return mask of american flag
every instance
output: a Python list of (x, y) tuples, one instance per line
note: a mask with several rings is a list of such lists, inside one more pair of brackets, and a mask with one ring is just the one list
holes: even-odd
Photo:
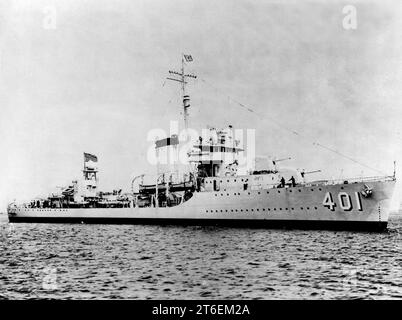
[(185, 55), (184, 53), (184, 57), (187, 63), (188, 62), (192, 62), (193, 60), (192, 56), (190, 55)]
[(97, 156), (87, 153), (84, 152), (84, 162), (93, 161), (91, 162), (96, 162), (98, 161)]

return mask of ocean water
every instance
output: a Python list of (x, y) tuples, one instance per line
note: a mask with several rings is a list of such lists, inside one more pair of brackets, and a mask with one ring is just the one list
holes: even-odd
[(116, 225), (32, 224), (9, 224), (6, 215), (2, 214), (0, 218), (0, 298), (7, 299), (214, 299), (402, 299), (402, 217), (393, 217), (389, 225), (389, 231), (384, 233), (253, 229), (240, 229), (216, 227)]

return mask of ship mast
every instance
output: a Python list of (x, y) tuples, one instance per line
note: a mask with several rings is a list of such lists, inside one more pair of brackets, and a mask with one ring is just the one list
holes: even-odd
[(188, 110), (190, 106), (190, 99), (189, 95), (186, 94), (186, 78), (194, 78), (194, 80), (197, 76), (193, 74), (186, 74), (184, 69), (186, 60), (188, 62), (194, 61), (193, 60), (191, 56), (192, 55), (186, 55), (182, 54), (181, 59), (181, 71), (179, 72), (173, 70), (169, 70), (169, 74), (172, 76), (178, 76), (178, 78), (167, 77), (168, 80), (176, 81), (181, 83), (182, 96), (183, 100), (183, 111), (184, 125), (186, 136), (186, 141), (188, 136), (187, 132), (189, 125), (189, 115)]

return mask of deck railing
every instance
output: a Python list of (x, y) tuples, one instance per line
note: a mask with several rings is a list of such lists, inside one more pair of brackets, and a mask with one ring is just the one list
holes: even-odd
[(374, 176), (372, 177), (359, 177), (340, 179), (319, 180), (306, 183), (306, 185), (328, 185), (341, 184), (345, 184), (367, 182), (375, 182), (379, 181), (382, 182), (387, 181), (391, 181), (395, 180), (395, 176)]

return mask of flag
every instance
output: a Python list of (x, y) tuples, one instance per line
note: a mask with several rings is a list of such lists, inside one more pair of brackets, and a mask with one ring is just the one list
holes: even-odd
[(98, 161), (97, 156), (87, 153), (84, 152), (84, 162), (93, 161), (91, 162), (96, 162)]
[(155, 147), (156, 149), (167, 146), (174, 145), (178, 145), (179, 143), (178, 136), (176, 135), (172, 135), (171, 137), (159, 140), (158, 139), (155, 143), (156, 146)]
[(192, 56), (190, 55), (184, 55), (184, 57), (187, 63), (188, 62), (192, 62), (193, 60)]
[(97, 156), (87, 153), (84, 152), (84, 166), (87, 170), (88, 169), (96, 170), (97, 168), (96, 164), (98, 160), (97, 157)]

